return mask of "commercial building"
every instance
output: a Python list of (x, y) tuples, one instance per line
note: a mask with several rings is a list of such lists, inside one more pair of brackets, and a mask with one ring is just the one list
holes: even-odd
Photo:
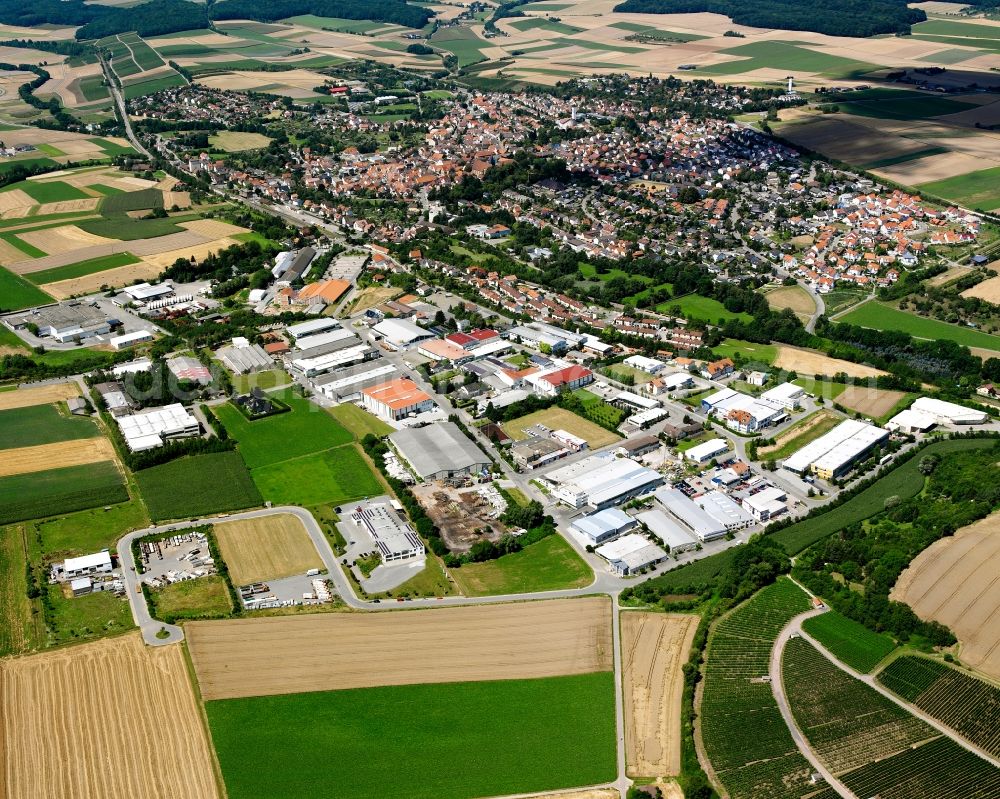
[(551, 438), (542, 436), (534, 436), (527, 439), (516, 442), (510, 447), (510, 453), (516, 465), (523, 469), (532, 469), (542, 467), (571, 454), (571, 450), (559, 442)]
[(729, 445), (725, 439), (719, 438), (715, 438), (697, 445), (691, 448), (684, 453), (684, 458), (698, 463), (702, 463), (710, 460), (728, 451)]
[(666, 409), (661, 407), (657, 407), (634, 414), (628, 417), (625, 422), (626, 426), (638, 430), (642, 430), (647, 428), (667, 417), (669, 415)]
[(728, 532), (740, 530), (750, 526), (755, 523), (754, 517), (726, 494), (717, 491), (709, 491), (694, 498), (694, 502), (710, 516), (725, 527)]
[(154, 335), (152, 331), (144, 329), (109, 338), (109, 342), (114, 350), (123, 350), (141, 343), (146, 343), (154, 340)]
[(728, 388), (719, 391), (701, 400), (701, 408), (705, 413), (725, 421), (731, 428), (743, 433), (750, 433), (779, 422), (787, 416), (785, 406), (777, 401), (766, 400), (762, 397), (757, 399)]
[(667, 558), (667, 553), (660, 547), (652, 543), (642, 535), (633, 533), (606, 544), (596, 549), (596, 553), (608, 561), (610, 568), (619, 576), (628, 576), (661, 562)]
[(823, 479), (831, 479), (842, 475), (874, 449), (880, 443), (889, 437), (889, 431), (857, 420), (846, 420), (832, 430), (799, 450), (784, 461), (783, 468), (798, 474), (811, 472)]
[(384, 419), (394, 421), (413, 414), (431, 410), (435, 407), (434, 399), (408, 378), (398, 378), (361, 391), (362, 402), (367, 410)]
[(371, 361), (380, 357), (379, 351), (373, 347), (363, 344), (359, 344), (312, 357), (291, 358), (288, 362), (289, 367), (294, 371), (308, 378), (314, 377), (355, 364)]
[(494, 343), (500, 340), (499, 334), (495, 331), (490, 329), (481, 328), (463, 332), (458, 332), (450, 334), (444, 338), (445, 340), (468, 351), (478, 349), (485, 344)]
[(698, 543), (694, 535), (663, 511), (658, 509), (653, 509), (636, 514), (636, 518), (654, 535), (661, 540), (671, 553), (679, 553), (696, 547)]
[(626, 439), (620, 443), (615, 452), (626, 457), (640, 457), (656, 450), (660, 448), (660, 443), (659, 439), (651, 435), (643, 435)]
[(112, 572), (112, 561), (108, 549), (103, 551), (83, 556), (65, 559), (60, 566), (54, 573), (56, 579), (62, 581), (69, 581), (100, 574), (104, 574)]
[(785, 490), (772, 486), (742, 499), (742, 505), (757, 521), (766, 522), (785, 512), (787, 508), (787, 496)]
[(981, 424), (986, 423), (988, 416), (986, 412), (930, 397), (920, 397), (912, 404), (911, 409), (934, 416), (940, 424), (960, 425)]
[(593, 371), (578, 365), (572, 365), (546, 372), (527, 375), (525, 379), (538, 393), (547, 396), (552, 396), (579, 388), (594, 381)]
[(553, 486), (552, 495), (560, 501), (574, 508), (589, 506), (599, 510), (617, 505), (647, 493), (663, 483), (663, 478), (658, 472), (647, 468), (628, 458), (618, 458), (609, 453), (589, 457), (549, 473), (546, 478)]
[(694, 381), (693, 376), (686, 372), (678, 372), (658, 377), (646, 384), (644, 389), (655, 396), (666, 393), (670, 393), (679, 390), (694, 387)]
[(418, 353), (434, 361), (447, 361), (457, 365), (473, 359), (475, 357), (474, 353), (446, 340), (433, 339), (422, 343), (418, 347)]
[(121, 293), (125, 295), (131, 300), (137, 303), (146, 303), (165, 298), (174, 294), (175, 289), (168, 280), (162, 283), (154, 285), (144, 282), (123, 288)]
[(361, 399), (361, 391), (391, 381), (397, 372), (395, 365), (384, 363), (381, 359), (377, 362), (366, 362), (317, 376), (310, 381), (314, 390), (331, 400), (338, 401)]
[(420, 428), (409, 428), (392, 433), (388, 439), (401, 456), (418, 476), (425, 480), (435, 480), (481, 473), (489, 467), (490, 460), (475, 443), (470, 440), (457, 425), (451, 422), (439, 422)]
[(634, 355), (624, 359), (624, 364), (631, 367), (650, 374), (657, 374), (665, 368), (666, 364), (661, 361), (641, 355)]
[(405, 319), (391, 318), (380, 322), (372, 328), (372, 340), (381, 341), (396, 350), (404, 349), (414, 344), (433, 338), (434, 334)]
[(191, 381), (203, 385), (208, 385), (212, 380), (210, 370), (196, 358), (191, 356), (178, 355), (166, 360), (168, 370), (179, 380)]
[(590, 545), (602, 544), (613, 539), (637, 526), (637, 520), (620, 510), (611, 508), (578, 519), (570, 525), (570, 529), (585, 538)]
[(37, 326), (39, 336), (51, 338), (62, 343), (90, 338), (109, 333), (112, 329), (120, 327), (120, 322), (107, 316), (96, 304), (85, 303), (78, 300), (72, 300), (67, 302), (33, 309), (23, 313), (10, 314), (2, 319), (11, 330), (25, 330), (29, 324)]
[(383, 563), (388, 563), (425, 555), (425, 548), (421, 540), (409, 525), (404, 522), (388, 502), (358, 504), (351, 516), (358, 525), (369, 533)]
[(260, 345), (251, 344), (244, 338), (234, 338), (231, 345), (218, 349), (215, 354), (229, 370), (236, 374), (242, 374), (271, 369), (274, 365), (272, 358)]
[(539, 350), (545, 349), (555, 355), (564, 354), (570, 347), (566, 337), (562, 332), (551, 332), (526, 326), (515, 326), (508, 331), (508, 335), (513, 339), (521, 343)]
[(287, 333), (295, 340), (298, 347), (303, 345), (299, 340), (327, 331), (341, 327), (340, 321), (332, 317), (323, 317), (292, 325), (286, 328)]
[(637, 411), (647, 411), (661, 407), (660, 401), (649, 397), (645, 397), (630, 391), (620, 391), (612, 400), (612, 404), (623, 409)]
[(296, 339), (296, 346), (291, 358), (310, 358), (358, 345), (360, 344), (360, 340), (353, 331), (341, 327), (337, 327)]
[(885, 425), (887, 430), (905, 433), (925, 433), (938, 424), (938, 416), (910, 408), (902, 411), (894, 416)]
[(720, 522), (678, 489), (674, 488), (663, 488), (656, 492), (655, 496), (658, 503), (698, 539), (702, 543), (722, 537), (728, 532), (726, 525)]
[(785, 382), (761, 394), (760, 399), (769, 403), (775, 403), (788, 410), (793, 410), (799, 408), (805, 393), (804, 389), (789, 382)]
[(200, 436), (200, 426), (198, 420), (178, 403), (139, 412), (131, 415), (114, 417), (117, 423), (128, 447), (133, 452), (143, 451), (159, 447), (170, 440)]

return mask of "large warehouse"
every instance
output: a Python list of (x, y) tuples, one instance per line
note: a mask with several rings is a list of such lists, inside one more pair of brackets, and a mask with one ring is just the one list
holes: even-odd
[(638, 496), (648, 493), (663, 482), (662, 475), (627, 458), (616, 458), (609, 453), (589, 457), (549, 473), (545, 479), (553, 484), (553, 497), (574, 508), (590, 506), (600, 510), (620, 504)]
[(366, 388), (361, 391), (362, 400), (366, 409), (380, 418), (392, 421), (401, 419), (412, 414), (432, 410), (435, 406), (433, 398), (419, 387), (415, 382), (405, 377), (401, 377)]
[(200, 426), (198, 420), (179, 403), (175, 403), (126, 416), (115, 417), (127, 445), (131, 451), (136, 452), (152, 449), (161, 446), (168, 440), (196, 436), (200, 434)]
[(846, 420), (832, 430), (799, 450), (784, 461), (783, 467), (797, 474), (811, 472), (823, 479), (832, 479), (845, 473), (856, 463), (861, 460), (879, 444), (889, 437), (889, 431), (857, 420)]
[(930, 397), (920, 397), (912, 404), (911, 409), (934, 417), (939, 424), (964, 425), (985, 423), (988, 419), (986, 412)]
[(422, 480), (436, 480), (479, 473), (490, 466), (490, 459), (453, 422), (440, 422), (420, 428), (407, 428), (391, 434), (389, 440), (405, 461)]
[(703, 543), (724, 536), (727, 532), (727, 526), (717, 520), (679, 490), (675, 488), (665, 488), (656, 492), (656, 501), (687, 529)]

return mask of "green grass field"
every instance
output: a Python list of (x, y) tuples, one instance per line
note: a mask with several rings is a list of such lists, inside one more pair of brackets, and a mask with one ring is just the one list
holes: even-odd
[(748, 314), (742, 312), (736, 313), (728, 311), (719, 301), (698, 295), (690, 294), (660, 304), (655, 309), (660, 312), (668, 314), (673, 313), (675, 308), (680, 308), (680, 315), (687, 319), (697, 319), (712, 323), (723, 322), (736, 319), (746, 322), (752, 321), (752, 317)]
[(535, 29), (570, 35), (582, 32), (582, 29), (548, 19), (536, 17), (528, 17), (530, 18), (511, 22), (511, 26), (522, 32)]
[(732, 358), (737, 354), (741, 355), (745, 361), (758, 361), (769, 365), (773, 363), (777, 356), (777, 349), (776, 345), (742, 341), (735, 339), (726, 339), (720, 344), (711, 349), (720, 358)]
[(949, 340), (968, 347), (977, 347), (1000, 351), (1000, 337), (987, 334), (975, 329), (946, 323), (905, 312), (884, 303), (872, 301), (864, 304), (837, 319), (836, 321), (884, 331), (900, 331), (915, 337), (932, 340)]
[(116, 193), (106, 197), (102, 201), (100, 207), (101, 213), (105, 215), (122, 214), (130, 211), (149, 210), (163, 207), (163, 193), (159, 190), (154, 188), (142, 189), (143, 190)]
[[(792, 433), (793, 437), (784, 442), (778, 449), (760, 452), (762, 458), (779, 460), (789, 456), (798, 450), (832, 430), (842, 422), (842, 418), (827, 410), (820, 410), (804, 418), (786, 432)], [(812, 426), (808, 429), (803, 429), (808, 422)]]
[(120, 253), (107, 256), (91, 259), (60, 267), (30, 273), (28, 278), (37, 285), (76, 278), (95, 273), (127, 265), (138, 263), (140, 259), (128, 253)]
[(257, 387), (267, 391), (290, 382), (290, 377), (283, 369), (275, 369), (232, 376), (234, 388), (239, 394), (247, 393), (253, 388)]
[(486, 56), (482, 53), (483, 49), (491, 45), (481, 39), (468, 27), (457, 26), (453, 27), (443, 28), (436, 32), (429, 43), (434, 46), (451, 52), (458, 58), (459, 66), (464, 67), (485, 60)]
[[(147, 238), (153, 238), (170, 234), (185, 232), (185, 228), (178, 226), (172, 218), (135, 219), (122, 215), (113, 217), (79, 221), (76, 226), (87, 232), (104, 237), (125, 241), (130, 241)], [(188, 221), (186, 216), (182, 221)]]
[(41, 537), (43, 551), (47, 554), (85, 554), (112, 547), (126, 531), (148, 527), (149, 520), (144, 507), (137, 499), (122, 503), (107, 507), (99, 507), (69, 514), (37, 523), (37, 527)]
[(887, 98), (872, 100), (850, 101), (837, 103), (842, 112), (860, 116), (884, 119), (906, 120), (925, 119), (943, 115), (958, 113), (977, 107), (973, 104), (941, 97), (911, 93), (909, 97)]
[[(230, 799), (277, 797), (284, 799), (314, 799), (319, 785), (331, 786), (339, 799), (468, 799), (602, 783), (615, 778), (614, 675), (606, 672), (532, 680), (416, 685), (308, 693), (206, 702), (206, 713)], [(268, 735), (247, 735), (266, 719)]]
[(185, 457), (137, 472), (135, 478), (152, 520), (180, 519), (242, 509), (262, 504), (261, 497), (238, 452), (220, 452)]
[(238, 442), (238, 448), (248, 467), (252, 469), (324, 450), (351, 442), (353, 437), (331, 414), (292, 391), (284, 391), (275, 395), (291, 407), (291, 411), (252, 421), (247, 420), (234, 406), (227, 404), (213, 408), (232, 438)]
[(374, 415), (352, 403), (344, 403), (329, 409), (330, 414), (346, 429), (360, 439), (369, 433), (381, 437), (388, 435), (394, 431), (392, 427)]
[(0, 411), (0, 450), (22, 447), (26, 447), (100, 436), (100, 430), (90, 418), (72, 416), (53, 405), (39, 405)]
[(124, 502), (129, 499), (122, 476), (115, 465), (110, 460), (81, 466), (74, 466), (0, 478), (0, 523), (58, 515), (84, 509)]
[(547, 591), (583, 587), (593, 582), (593, 572), (559, 534), (553, 534), (519, 551), (490, 561), (465, 565), (450, 572), (464, 595), (474, 596)]
[(186, 81), (177, 73), (170, 73), (154, 78), (123, 85), (123, 93), (127, 100), (155, 93), (167, 89), (186, 85)]
[(53, 181), (43, 182), (31, 180), (16, 183), (16, 187), (41, 204), (83, 199), (87, 199), (89, 195), (77, 188), (67, 183), (59, 181)]
[(383, 494), (385, 490), (358, 449), (353, 444), (302, 456), (253, 469), (252, 476), (263, 497), (275, 504), (314, 505), (327, 503), (335, 505), (343, 502)]
[(232, 601), (224, 578), (217, 574), (193, 580), (188, 580), (172, 584), (152, 592), (154, 607), (151, 614), (156, 618), (169, 624), (183, 619), (216, 618), (228, 616), (233, 610)]
[(990, 210), (1000, 207), (1000, 166), (952, 177), (943, 180), (921, 184), (917, 188), (929, 193), (957, 202), (969, 207)]
[(803, 623), (803, 629), (845, 664), (862, 673), (868, 673), (896, 647), (895, 643), (890, 636), (873, 632), (866, 627), (834, 611), (829, 611), (820, 615), (807, 619)]
[[(0, 238), (18, 249), (32, 259), (42, 257), (49, 254), (39, 248), (23, 240), (15, 233), (10, 232), (0, 233)], [(45, 225), (34, 228), (31, 230), (41, 230), (50, 227), (59, 226), (56, 224), (51, 225)]]
[(53, 298), (20, 276), (0, 267), (0, 311), (13, 311), (53, 302)]
[(85, 100), (89, 102), (95, 102), (109, 98), (109, 92), (107, 87), (104, 83), (104, 79), (103, 75), (92, 75), (81, 78), (79, 84), (79, 90)]
[(134, 624), (127, 599), (116, 597), (113, 593), (100, 591), (79, 597), (71, 598), (63, 597), (61, 585), (46, 585), (43, 590), (47, 591), (51, 610), (45, 615), (49, 646), (75, 643), (121, 633), (133, 628)]
[(750, 43), (719, 51), (723, 54), (737, 56), (739, 60), (699, 68), (700, 73), (715, 75), (734, 75), (760, 69), (778, 69), (790, 72), (821, 73), (831, 77), (858, 74), (878, 68), (872, 64), (816, 51), (786, 41), (770, 40)]

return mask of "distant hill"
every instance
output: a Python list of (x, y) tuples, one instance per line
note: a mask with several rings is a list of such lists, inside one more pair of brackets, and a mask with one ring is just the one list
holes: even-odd
[(75, 37), (80, 40), (95, 39), (128, 31), (135, 31), (141, 36), (154, 36), (185, 30), (207, 28), (211, 20), (246, 19), (267, 22), (303, 14), (392, 23), (420, 29), (434, 15), (425, 8), (408, 5), (402, 0), (222, 0), (209, 6), (184, 0), (155, 0), (132, 7), (115, 7), (87, 4), (80, 0), (0, 0), (0, 23), (24, 27), (34, 27), (45, 24), (79, 27)]
[[(708, 12), (726, 15), (738, 24), (762, 28), (809, 31), (835, 36), (865, 37), (889, 33), (908, 33), (911, 25), (927, 20), (925, 11), (907, 8), (907, 0), (824, 0), (820, 3), (809, 3), (802, 0), (626, 0), (613, 9), (618, 12), (661, 14)], [(979, 0), (980, 4), (987, 2), (994, 4), (1000, 0)]]

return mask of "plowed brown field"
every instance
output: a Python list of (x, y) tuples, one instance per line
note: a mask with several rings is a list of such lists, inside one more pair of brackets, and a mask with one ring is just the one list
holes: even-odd
[(610, 602), (604, 597), (442, 608), (388, 613), (342, 614), (194, 622), (186, 625), (189, 646), (203, 696), (206, 700), (376, 686), (487, 680), (522, 679), (603, 671), (612, 669), (612, 650)]
[(74, 466), (116, 459), (115, 452), (113, 447), (107, 439), (100, 437), (65, 441), (33, 446), (4, 450), (0, 463), (0, 477)]
[(152, 648), (143, 645), (138, 633), (3, 662), (0, 666), (0, 748), (7, 799), (212, 799), (219, 796), (207, 737), (179, 646)]
[(847, 387), (837, 398), (838, 403), (847, 408), (876, 419), (888, 413), (906, 396), (904, 392), (892, 390), (879, 389), (870, 386), (856, 385)]
[(627, 771), (630, 775), (647, 777), (674, 775), (680, 771), (680, 722), (683, 685), (682, 667), (688, 656), (698, 621), (698, 616), (626, 611), (621, 617)]
[(0, 410), (5, 410), (57, 402), (71, 398), (80, 396), (80, 388), (74, 383), (61, 383), (52, 385), (0, 392)]
[(953, 536), (940, 539), (921, 553), (902, 574), (890, 595), (891, 599), (907, 603), (920, 618), (937, 620), (951, 628), (961, 643), (960, 658), (965, 663), (996, 679), (1000, 679), (1000, 594), (1000, 514), (995, 514), (960, 530)]
[(288, 514), (222, 523), (215, 526), (215, 533), (221, 553), (227, 565), (233, 582), (238, 585), (301, 574), (312, 568), (321, 568), (323, 564), (307, 532), (297, 517)]

